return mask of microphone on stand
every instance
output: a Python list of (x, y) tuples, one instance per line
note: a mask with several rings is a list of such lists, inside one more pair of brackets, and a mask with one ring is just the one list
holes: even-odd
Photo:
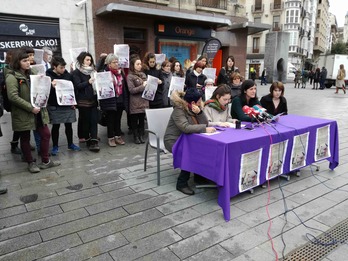
[(253, 108), (250, 107), (246, 105), (242, 107), (243, 112), (251, 118), (255, 118), (258, 122), (258, 116), (260, 115), (258, 111), (257, 111)]
[(254, 105), (253, 108), (254, 109), (259, 112), (262, 117), (266, 119), (272, 119), (273, 117), (272, 115), (266, 112), (266, 109), (259, 105)]

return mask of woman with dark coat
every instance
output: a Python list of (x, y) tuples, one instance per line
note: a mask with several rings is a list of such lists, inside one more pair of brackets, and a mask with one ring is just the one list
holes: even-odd
[(317, 68), (315, 71), (313, 76), (314, 84), (312, 89), (316, 89), (317, 90), (319, 86), (320, 78), (320, 68)]
[(119, 67), (118, 63), (119, 59), (114, 53), (109, 53), (105, 59), (105, 69), (103, 70), (110, 72), (112, 76), (115, 93), (115, 97), (104, 99), (99, 100), (99, 103), (102, 110), (106, 112), (107, 123), (107, 127), (108, 145), (111, 147), (116, 147), (118, 143), (120, 145), (124, 145), (125, 143), (121, 136), (121, 122), (122, 114), (124, 110), (128, 110), (128, 95), (125, 75)]
[(185, 84), (185, 90), (191, 88), (196, 88), (202, 96), (204, 101), (204, 86), (205, 80), (208, 78), (202, 72), (205, 66), (204, 65), (201, 61), (196, 63), (195, 64), (192, 71), (186, 75)]
[(286, 98), (284, 96), (284, 87), (283, 83), (279, 82), (273, 82), (271, 86), (270, 87), (270, 93), (262, 97), (260, 101), (261, 105), (266, 109), (268, 114), (275, 115), (282, 113), (285, 115), (288, 113), (287, 102)]
[(235, 61), (234, 56), (228, 56), (227, 60), (226, 58), (225, 66), (221, 68), (217, 79), (217, 85), (224, 84), (226, 84), (230, 86), (231, 88), (232, 82), (232, 78), (231, 78), (233, 73), (238, 72), (239, 74), (239, 70), (238, 67), (235, 66)]
[(161, 66), (162, 71), (163, 83), (163, 103), (164, 107), (170, 107), (170, 98), (168, 97), (170, 84), (171, 83), (172, 75), (173, 77), (171, 70), (171, 63), (168, 61), (164, 61)]
[(78, 129), (78, 134), (79, 138), (85, 140), (87, 146), (89, 150), (95, 152), (99, 152), (100, 148), (98, 142), (97, 136), (98, 128), (98, 113), (97, 108), (98, 104), (96, 91), (92, 85), (95, 79), (91, 76), (95, 73), (95, 68), (93, 58), (91, 54), (87, 52), (81, 52), (77, 58), (76, 67), (78, 68), (72, 72), (75, 91), (76, 95), (77, 106), (79, 110)]

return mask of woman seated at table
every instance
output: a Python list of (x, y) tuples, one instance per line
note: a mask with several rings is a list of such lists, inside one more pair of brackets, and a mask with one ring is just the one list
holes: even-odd
[[(211, 133), (217, 130), (213, 127), (208, 127), (208, 120), (201, 107), (202, 105), (202, 94), (195, 88), (188, 88), (186, 93), (182, 92), (174, 91), (171, 96), (172, 103), (174, 108), (169, 120), (164, 137), (164, 143), (167, 150), (171, 152), (174, 144), (182, 133), (190, 134), (191, 133)], [(188, 186), (188, 181), (190, 177), (190, 171), (181, 170), (180, 174), (177, 181), (176, 189), (187, 195), (194, 195), (194, 191)]]
[(287, 101), (285, 97), (284, 96), (284, 86), (282, 82), (273, 82), (270, 88), (270, 93), (262, 97), (260, 101), (261, 105), (266, 109), (269, 114), (276, 115), (282, 112), (285, 116), (288, 112), (287, 105)]
[(204, 112), (208, 119), (209, 125), (214, 126), (229, 127), (231, 123), (235, 123), (235, 120), (231, 116), (228, 110), (228, 105), (231, 99), (231, 94), (230, 87), (225, 84), (220, 84), (215, 90), (212, 95), (211, 99), (205, 102)]
[(250, 107), (252, 107), (255, 105), (261, 105), (259, 100), (256, 94), (256, 86), (254, 81), (252, 80), (245, 80), (242, 85), (241, 88), (241, 94), (237, 96), (232, 100), (232, 104), (231, 113), (232, 118), (248, 122), (256, 121), (256, 119), (250, 117), (244, 113), (243, 108), (246, 105)]

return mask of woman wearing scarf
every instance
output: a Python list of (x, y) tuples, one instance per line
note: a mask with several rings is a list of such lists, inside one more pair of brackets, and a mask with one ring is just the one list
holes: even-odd
[(195, 88), (201, 93), (203, 100), (205, 100), (204, 95), (204, 86), (205, 80), (208, 78), (202, 72), (205, 67), (204, 63), (203, 63), (200, 61), (196, 63), (195, 64), (192, 71), (186, 75), (185, 84), (185, 90), (189, 88)]
[(107, 129), (108, 143), (110, 147), (116, 147), (118, 143), (120, 145), (124, 145), (125, 143), (121, 136), (121, 120), (123, 111), (128, 107), (128, 98), (127, 93), (125, 89), (126, 88), (125, 77), (122, 71), (119, 67), (119, 59), (115, 54), (109, 53), (105, 59), (105, 71), (109, 71), (112, 75), (114, 88), (115, 92), (115, 97), (110, 98), (106, 99), (102, 99), (99, 101), (101, 109), (106, 112), (107, 125)]
[(97, 107), (98, 105), (96, 92), (92, 85), (94, 81), (94, 79), (91, 74), (95, 72), (95, 68), (93, 58), (91, 54), (87, 52), (81, 52), (77, 58), (76, 67), (77, 69), (73, 71), (73, 82), (75, 90), (76, 96), (77, 106), (79, 110), (78, 127), (78, 135), (80, 139), (84, 139), (89, 150), (95, 152), (99, 152), (100, 148), (99, 148), (97, 136), (98, 126), (98, 114)]
[(167, 60), (163, 62), (161, 66), (162, 71), (161, 72), (163, 80), (163, 84), (162, 82), (163, 88), (163, 103), (164, 107), (169, 107), (171, 106), (170, 102), (170, 98), (168, 97), (170, 84), (171, 83), (172, 75), (173, 77), (171, 70), (171, 63)]
[(231, 99), (231, 93), (230, 89), (227, 84), (222, 84), (216, 88), (212, 95), (211, 99), (207, 100), (205, 103), (204, 112), (207, 117), (209, 122), (209, 126), (229, 127), (230, 123), (234, 123), (235, 121), (231, 116), (228, 110), (228, 105)]

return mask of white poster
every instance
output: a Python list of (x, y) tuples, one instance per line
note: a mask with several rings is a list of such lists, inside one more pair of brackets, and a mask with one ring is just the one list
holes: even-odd
[(37, 107), (43, 108), (47, 106), (47, 104), (51, 88), (51, 78), (47, 76), (39, 75), (30, 75), (31, 86), (30, 87), (31, 102), (32, 106)]
[(157, 90), (158, 85), (158, 81), (159, 79), (150, 75), (148, 75), (147, 78), (147, 83), (145, 89), (142, 94), (142, 98), (147, 99), (145, 100), (153, 101)]
[(294, 140), (291, 154), (290, 171), (306, 166), (306, 158), (308, 146), (308, 142), (309, 132), (300, 135), (294, 136)]
[(288, 145), (288, 140), (280, 142), (279, 143), (271, 144), (269, 153), (267, 169), (266, 178), (266, 180), (272, 179), (272, 178), (277, 176), (283, 173), (284, 162), (285, 160), (286, 152)]
[(252, 152), (244, 154), (242, 154), (241, 159), (241, 165), (239, 179), (239, 192), (242, 192), (251, 189), (251, 188), (259, 185), (260, 183), (260, 172), (261, 164), (262, 148)]
[(161, 65), (165, 60), (166, 59), (166, 55), (162, 53), (163, 54), (155, 54), (156, 59), (156, 63)]
[(115, 44), (114, 47), (114, 54), (118, 56), (119, 60), (119, 66), (122, 68), (129, 68), (129, 45), (127, 44)]
[(210, 99), (211, 98), (213, 93), (216, 89), (218, 87), (214, 86), (212, 87), (205, 87), (205, 99), (206, 101)]
[(78, 55), (82, 52), (87, 52), (87, 48), (85, 47), (80, 47), (78, 48), (73, 48), (69, 49), (70, 57), (71, 60), (73, 65), (73, 68), (75, 71), (76, 67), (76, 63)]
[(205, 68), (202, 73), (207, 76), (207, 79), (211, 79), (215, 81), (216, 75), (216, 68)]
[(64, 106), (70, 106), (78, 104), (76, 102), (74, 88), (72, 81), (57, 79), (53, 81), (57, 82), (55, 87), (57, 100), (57, 101), (59, 105)]
[(44, 50), (40, 49), (34, 49), (34, 60), (36, 64), (42, 64), (43, 62), (43, 58)]
[(316, 135), (315, 154), (315, 161), (318, 161), (326, 158), (331, 157), (330, 146), (330, 125), (328, 125), (317, 129)]
[(172, 76), (169, 89), (168, 95), (169, 99), (173, 91), (183, 91), (184, 89), (185, 78), (178, 77), (176, 76)]
[(46, 75), (46, 69), (44, 64), (34, 64), (36, 65), (32, 65), (30, 66), (33, 72), (34, 73), (38, 75)]
[(97, 96), (98, 100), (111, 98), (114, 97), (115, 97), (115, 91), (114, 87), (112, 74), (109, 72), (99, 72), (94, 74), (95, 80), (94, 84), (97, 92)]

